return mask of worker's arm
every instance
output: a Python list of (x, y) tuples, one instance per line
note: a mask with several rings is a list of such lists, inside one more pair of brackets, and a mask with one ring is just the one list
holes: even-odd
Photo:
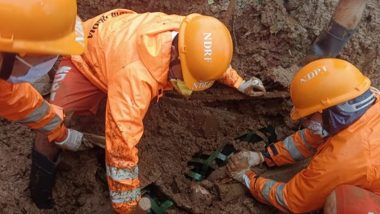
[(348, 29), (355, 29), (358, 25), (360, 21), (365, 8), (366, 4), (368, 0), (340, 0), (336, 8), (334, 15), (334, 20), (342, 26)]
[(282, 141), (279, 141), (275, 143), (270, 145), (263, 151), (260, 153), (263, 155), (265, 163), (269, 166), (279, 166), (288, 164), (292, 164), (296, 162), (307, 158), (313, 155), (316, 151), (319, 146), (325, 140), (318, 135), (313, 134), (309, 129), (302, 129), (293, 134), (294, 135), (289, 136)]
[(223, 75), (218, 81), (230, 87), (236, 88), (236, 89), (240, 86), (243, 81), (243, 79), (237, 72), (237, 71), (230, 66), (229, 66), (225, 73)]
[(363, 14), (366, 4), (368, 0), (340, 0), (337, 6), (334, 14), (328, 26), (316, 39), (311, 46), (306, 57), (302, 59), (300, 65), (304, 65), (314, 60), (331, 57), (333, 58), (337, 56), (355, 32)]
[(236, 88), (238, 91), (249, 96), (260, 96), (264, 94), (265, 93), (265, 89), (261, 80), (255, 77), (251, 77), (250, 79), (246, 80), (245, 80), (238, 74), (236, 70), (229, 66), (228, 68), (219, 81), (224, 84), (230, 87)]
[(13, 122), (16, 122), (27, 126), (32, 129), (36, 130), (47, 135), (49, 140), (52, 141), (64, 137), (66, 134), (66, 129), (63, 124), (63, 112), (61, 108), (50, 104), (46, 101), (43, 98), (29, 83), (23, 83), (13, 84), (3, 80), (0, 80), (0, 116)]
[(247, 172), (244, 181), (245, 185), (249, 188), (251, 193), (255, 198), (263, 203), (269, 204), (274, 206), (280, 210), (285, 212), (298, 213), (305, 213), (322, 208), (326, 198), (339, 184), (349, 183), (361, 175), (349, 176), (343, 176), (344, 172), (348, 172), (352, 166), (336, 162), (336, 158), (318, 154), (318, 156), (311, 161), (308, 167), (297, 174), (287, 183), (279, 182), (261, 177), (256, 176), (254, 172), (252, 171)]
[[(108, 93), (108, 99), (106, 115), (106, 159), (107, 177), (110, 191), (110, 195), (114, 209), (119, 213), (130, 213), (134, 208), (140, 198), (140, 192), (138, 174), (138, 150), (136, 146), (139, 142), (143, 134), (143, 119), (149, 106), (151, 99), (152, 90), (146, 79), (151, 77), (145, 74), (147, 73), (143, 65), (133, 67), (129, 66), (118, 72), (109, 80)], [(139, 64), (138, 62), (133, 64)]]

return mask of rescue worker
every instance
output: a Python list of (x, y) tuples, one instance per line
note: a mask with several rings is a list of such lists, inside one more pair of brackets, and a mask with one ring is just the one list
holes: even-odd
[(53, 1), (43, 0), (0, 0), (0, 15), (2, 22), (0, 26), (0, 116), (10, 121), (25, 125), (32, 129), (37, 131), (37, 141), (44, 140), (48, 146), (39, 147), (37, 142), (32, 154), (32, 164), (30, 186), (33, 200), (39, 208), (46, 208), (46, 203), (41, 198), (49, 199), (49, 194), (45, 190), (45, 186), (51, 185), (46, 178), (52, 172), (44, 169), (50, 169), (57, 157), (41, 155), (41, 150), (45, 150), (55, 143), (62, 145), (78, 140), (82, 134), (74, 130), (67, 129), (63, 124), (64, 114), (62, 108), (48, 103), (43, 98), (28, 82), (34, 82), (51, 70), (57, 62), (57, 55), (63, 55), (80, 54), (84, 52), (86, 39), (84, 35), (82, 21), (76, 16), (77, 12), (76, 0), (57, 0)]
[[(169, 15), (157, 12), (140, 14), (126, 9), (116, 9), (97, 16), (85, 22), (85, 30), (88, 41), (88, 46), (84, 54), (62, 59), (55, 77), (51, 92), (51, 103), (60, 106), (67, 112), (78, 114), (95, 114), (102, 99), (107, 96), (106, 115), (106, 169), (111, 201), (115, 210), (120, 213), (128, 213), (133, 211), (140, 198), (140, 183), (138, 177), (138, 151), (137, 146), (143, 134), (143, 120), (152, 99), (162, 97), (163, 91), (173, 89), (185, 96), (190, 96), (191, 92), (205, 90), (212, 86), (215, 80), (219, 80), (223, 83), (234, 88), (247, 95), (254, 96), (262, 95), (265, 90), (261, 81), (254, 76), (245, 82), (230, 65), (233, 51), (232, 39), (229, 32), (225, 25), (215, 18), (198, 14), (192, 14), (187, 16)], [(76, 149), (76, 144), (66, 145), (71, 150)]]
[(302, 61), (303, 64), (307, 64), (309, 62), (320, 58), (333, 57), (337, 56), (356, 30), (359, 23), (363, 14), (366, 4), (368, 0), (340, 0), (336, 8), (336, 10), (331, 20), (329, 25), (326, 30), (322, 32), (312, 45), (306, 57)]
[[(270, 145), (263, 151), (258, 152), (248, 151), (242, 151), (232, 156), (228, 163), (227, 167), (231, 176), (244, 184), (255, 198), (261, 202), (272, 205), (283, 212), (302, 213), (314, 211), (322, 208), (328, 195), (336, 188), (341, 185), (346, 184), (352, 186), (346, 186), (347, 192), (356, 192), (349, 190), (353, 185), (380, 195), (380, 176), (379, 171), (380, 155), (380, 104), (378, 91), (370, 88), (371, 81), (360, 72), (358, 68), (346, 61), (339, 59), (327, 58), (313, 61), (302, 68), (295, 76), (291, 83), (290, 90), (291, 99), (294, 106), (290, 115), (293, 120), (302, 119), (305, 128), (278, 142)], [(265, 162), (268, 166), (280, 166), (294, 163), (310, 157), (312, 157), (307, 167), (298, 173), (289, 181), (285, 183), (261, 177), (250, 168)]]

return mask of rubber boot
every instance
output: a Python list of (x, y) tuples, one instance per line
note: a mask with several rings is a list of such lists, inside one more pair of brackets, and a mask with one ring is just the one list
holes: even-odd
[(322, 58), (333, 58), (337, 56), (343, 48), (347, 42), (352, 36), (355, 31), (353, 28), (353, 30), (347, 29), (333, 20), (332, 20), (327, 30), (327, 31), (322, 32), (320, 36), (315, 40), (310, 49), (307, 56), (302, 60), (301, 65), (305, 65), (310, 62)]
[(46, 157), (34, 149), (32, 149), (32, 163), (29, 186), (31, 191), (31, 197), (33, 201), (39, 209), (50, 209), (54, 207), (54, 202), (52, 196), (52, 190), (54, 186), (55, 182), (56, 170), (57, 163), (52, 162)]

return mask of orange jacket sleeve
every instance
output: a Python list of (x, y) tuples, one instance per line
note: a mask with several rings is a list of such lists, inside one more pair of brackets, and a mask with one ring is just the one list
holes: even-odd
[(230, 87), (237, 88), (240, 86), (243, 81), (242, 77), (237, 73), (237, 71), (230, 66), (229, 67), (223, 75), (222, 78), (219, 79), (219, 83), (220, 82)]
[(109, 186), (112, 203), (115, 210), (119, 213), (130, 213), (135, 206), (140, 197), (139, 181), (138, 176), (138, 150), (136, 146), (139, 142), (143, 134), (143, 119), (148, 109), (152, 97), (151, 78), (152, 78), (140, 61), (137, 61), (129, 65), (114, 74), (108, 88), (108, 100), (106, 114), (106, 158), (107, 178)]
[(63, 112), (61, 108), (50, 104), (42, 98), (42, 96), (33, 88), (31, 84), (27, 83), (12, 84), (6, 81), (0, 79), (0, 116), (5, 118), (13, 122), (16, 122), (27, 126), (30, 128), (38, 131), (47, 134), (49, 141), (52, 141), (65, 135), (66, 129), (63, 123)]
[(248, 172), (247, 176), (249, 180), (246, 184), (249, 188), (251, 193), (255, 198), (264, 203), (270, 204), (283, 211), (289, 211), (292, 213), (307, 213), (322, 208), (328, 195), (338, 186), (342, 184), (353, 184), (360, 185), (359, 180), (366, 177), (367, 165), (363, 164), (358, 165), (357, 162), (363, 160), (356, 160), (345, 157), (340, 153), (334, 154), (333, 146), (316, 156), (312, 159), (308, 167), (298, 173), (287, 183), (277, 182), (273, 180), (255, 176), (254, 172)]
[(315, 154), (316, 150), (323, 141), (323, 140), (320, 136), (312, 134), (310, 130), (306, 129), (302, 129), (293, 134), (294, 135), (289, 136), (282, 141), (272, 144), (267, 147), (265, 151), (261, 151), (264, 157), (265, 163), (269, 166), (280, 166), (288, 164), (292, 164), (298, 161), (303, 160)]

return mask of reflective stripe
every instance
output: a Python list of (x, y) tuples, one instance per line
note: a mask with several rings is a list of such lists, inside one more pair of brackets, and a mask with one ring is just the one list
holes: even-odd
[(137, 166), (131, 169), (124, 169), (113, 167), (107, 165), (106, 168), (107, 172), (107, 176), (111, 177), (113, 181), (114, 180), (119, 180), (134, 179), (138, 178), (138, 168)]
[(302, 155), (296, 147), (294, 142), (292, 136), (288, 136), (290, 137), (285, 138), (284, 143), (284, 145), (287, 150), (290, 154), (292, 158), (296, 161), (301, 160), (304, 158)]
[(57, 114), (53, 119), (49, 121), (46, 125), (38, 129), (38, 130), (47, 133), (45, 132), (50, 132), (60, 125), (62, 122), (62, 120)]
[(261, 192), (263, 196), (266, 200), (268, 202), (270, 202), (269, 198), (270, 200), (269, 196), (271, 189), (275, 183), (276, 182), (272, 180), (268, 180), (264, 185), (263, 190), (262, 188)]
[(126, 203), (131, 202), (136, 200), (140, 197), (141, 193), (140, 188), (139, 188), (128, 191), (122, 192), (116, 192), (110, 191), (110, 196), (113, 204), (114, 203)]
[(244, 174), (243, 177), (244, 182), (246, 187), (249, 189), (250, 189), (250, 180), (247, 175)]
[(49, 109), (49, 105), (44, 101), (41, 106), (40, 106), (37, 108), (31, 113), (26, 117), (23, 119), (15, 121), (16, 122), (24, 124), (26, 124), (38, 121), (44, 117), (48, 111)]
[(277, 186), (276, 191), (276, 200), (282, 207), (287, 208), (286, 203), (285, 205), (283, 190), (285, 186), (285, 184), (281, 184)]
[(311, 146), (313, 145), (310, 145), (307, 141), (305, 136), (305, 132), (306, 130), (304, 129), (299, 132), (302, 140), (306, 148), (313, 154), (316, 152), (316, 149)]

